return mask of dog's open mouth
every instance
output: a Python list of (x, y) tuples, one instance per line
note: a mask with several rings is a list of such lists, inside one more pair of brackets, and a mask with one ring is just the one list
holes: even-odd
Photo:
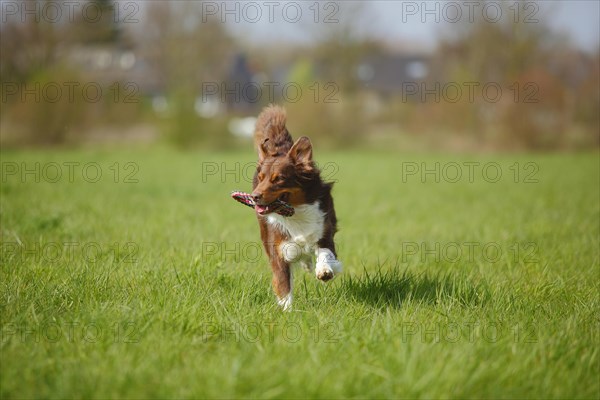
[(254, 209), (261, 215), (265, 215), (279, 210), (284, 207), (290, 207), (287, 202), (289, 199), (289, 193), (284, 193), (276, 200), (271, 203), (266, 205), (262, 205), (256, 204)]
[(233, 191), (230, 196), (237, 201), (245, 205), (253, 208), (259, 215), (263, 215), (275, 212), (285, 217), (289, 217), (294, 215), (295, 211), (294, 207), (288, 203), (290, 195), (289, 193), (285, 193), (279, 197), (276, 201), (266, 205), (256, 204), (254, 197), (250, 194), (237, 191)]
[(275, 211), (281, 207), (279, 204), (275, 204), (278, 202), (273, 202), (273, 203), (266, 205), (256, 205), (255, 208), (257, 212), (261, 215), (265, 215), (271, 213)]

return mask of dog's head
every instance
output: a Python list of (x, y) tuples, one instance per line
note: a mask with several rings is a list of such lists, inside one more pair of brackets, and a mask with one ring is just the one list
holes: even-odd
[(285, 154), (277, 155), (270, 155), (264, 142), (258, 148), (259, 160), (254, 179), (254, 190), (252, 195), (256, 204), (255, 209), (260, 215), (266, 215), (275, 210), (273, 203), (278, 199), (294, 206), (302, 205), (307, 203), (307, 193), (316, 180), (320, 180), (319, 173), (312, 159), (312, 145), (308, 137), (300, 137)]

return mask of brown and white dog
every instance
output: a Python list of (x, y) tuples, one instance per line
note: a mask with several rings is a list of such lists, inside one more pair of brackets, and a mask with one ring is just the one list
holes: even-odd
[[(286, 127), (286, 111), (278, 106), (269, 106), (262, 111), (257, 120), (254, 137), (258, 155), (258, 165), (253, 180), (253, 197), (263, 243), (272, 267), (274, 290), (283, 309), (290, 310), (292, 303), (292, 276), (291, 265), (297, 263), (309, 271), (314, 271), (318, 280), (327, 281), (342, 271), (342, 263), (338, 261), (333, 237), (337, 230), (337, 223), (331, 191), (333, 183), (326, 183), (321, 179), (319, 170), (312, 159), (312, 146), (308, 137), (301, 137), (294, 143)], [(295, 210), (294, 216), (286, 217), (274, 212), (272, 203), (279, 199), (293, 206)]]

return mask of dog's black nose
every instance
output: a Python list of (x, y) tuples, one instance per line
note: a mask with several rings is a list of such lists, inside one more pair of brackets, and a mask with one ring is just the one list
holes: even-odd
[(254, 194), (253, 192), (252, 197), (252, 199), (256, 202), (260, 201), (262, 197), (262, 194)]

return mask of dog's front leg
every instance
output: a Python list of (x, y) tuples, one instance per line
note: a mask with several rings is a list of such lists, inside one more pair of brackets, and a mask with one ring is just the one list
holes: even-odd
[(259, 223), (261, 231), (261, 237), (263, 244), (271, 265), (273, 276), (272, 280), (273, 288), (278, 299), (278, 304), (282, 307), (284, 311), (291, 311), (292, 301), (292, 277), (291, 273), (290, 262), (285, 259), (282, 253), (281, 244), (285, 242), (285, 237), (281, 232), (268, 226), (264, 218), (259, 218)]
[(278, 299), (278, 304), (282, 307), (284, 311), (291, 311), (292, 301), (292, 278), (290, 264), (287, 262), (275, 252), (274, 253), (270, 260), (273, 274), (272, 282), (274, 290)]
[(315, 272), (317, 279), (324, 281), (328, 281), (335, 277), (338, 274), (342, 272), (342, 264), (336, 257), (332, 250), (327, 248), (318, 248), (316, 251), (316, 265)]
[(328, 281), (334, 278), (338, 274), (342, 272), (342, 263), (338, 260), (334, 241), (334, 237), (336, 230), (336, 219), (331, 197), (329, 199), (329, 204), (330, 210), (327, 214), (327, 218), (325, 223), (323, 235), (318, 242), (315, 250), (316, 260), (315, 272), (317, 279), (324, 281)]
[(332, 236), (321, 239), (317, 244), (316, 255), (316, 263), (315, 272), (317, 279), (324, 281), (328, 281), (335, 277), (338, 274), (342, 272), (342, 263), (337, 258)]

